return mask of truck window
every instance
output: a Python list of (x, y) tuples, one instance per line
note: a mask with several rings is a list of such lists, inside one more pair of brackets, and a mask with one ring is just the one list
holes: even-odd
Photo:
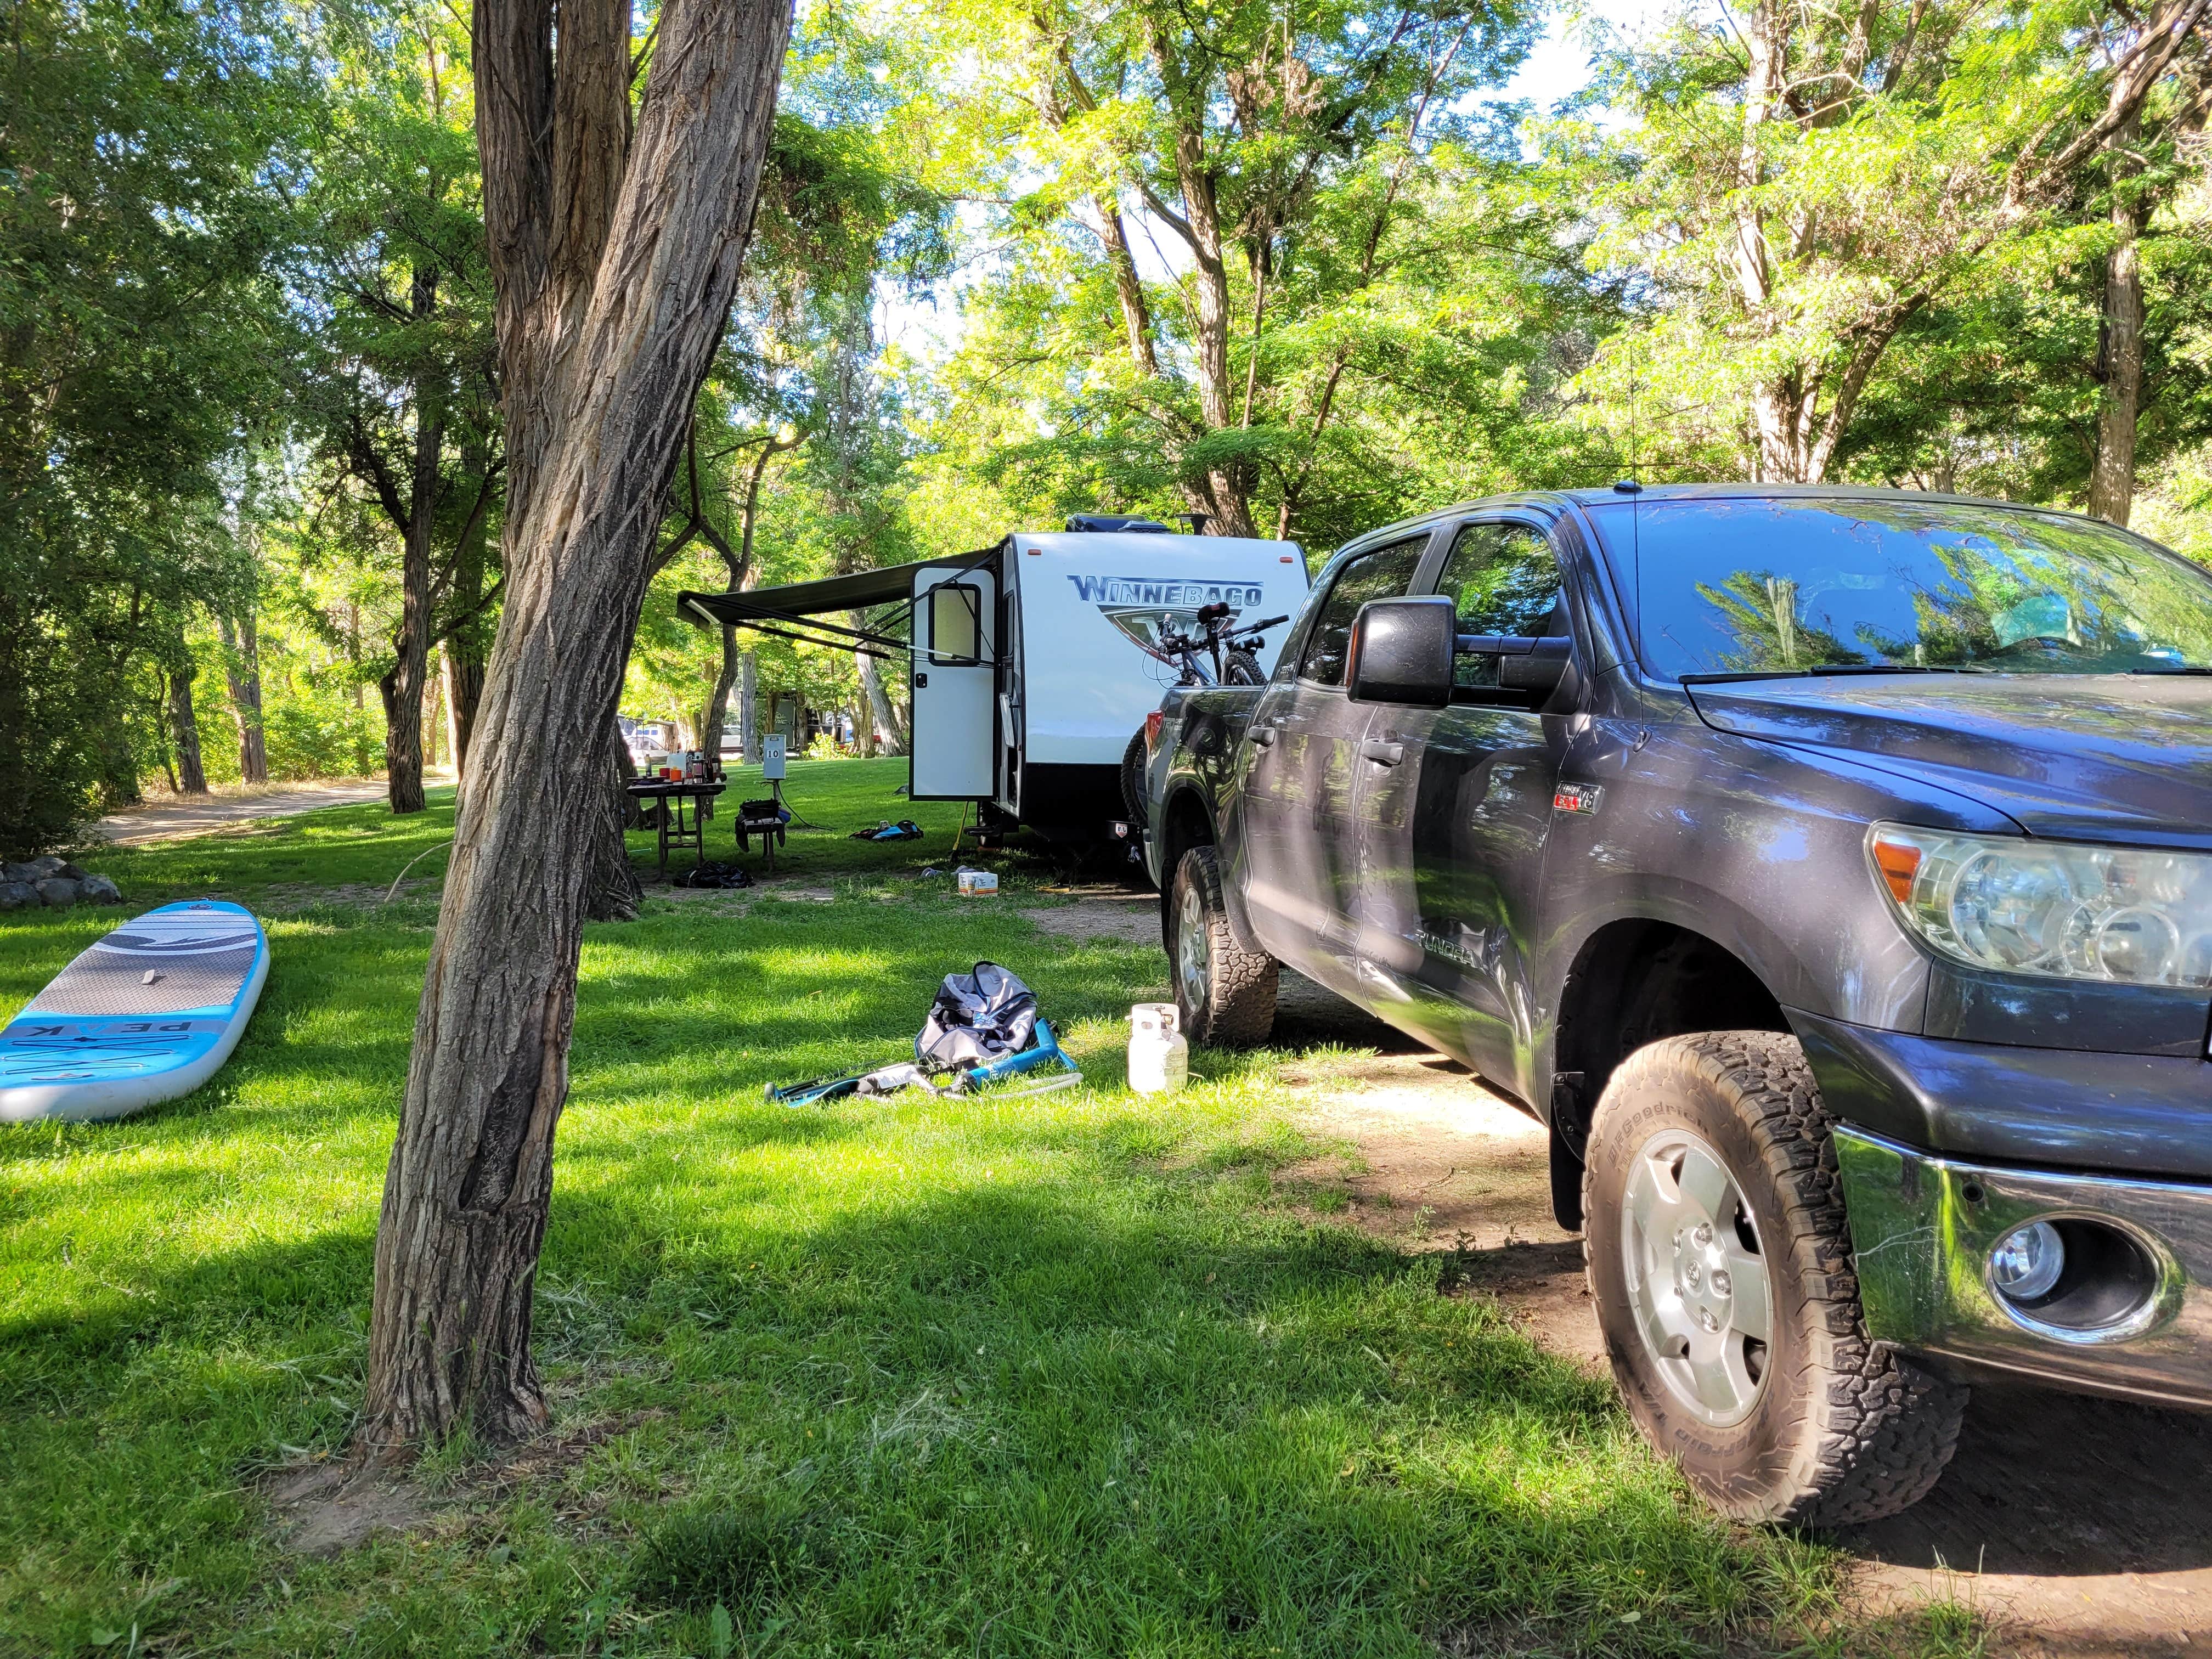
[(1642, 660), (1659, 677), (1710, 672), (1804, 673), (1826, 667), (1910, 666), (2014, 674), (2201, 672), (2212, 668), (2212, 575), (2141, 537), (2085, 518), (2003, 505), (1905, 497), (1715, 498), (1597, 505), (1592, 512), (1614, 567), (1637, 597)]
[[(1560, 599), (1561, 579), (1553, 551), (1542, 533), (1530, 526), (1508, 524), (1465, 526), (1458, 533), (1443, 568), (1437, 591), (1454, 600), (1459, 633), (1540, 637), (1559, 635), (1568, 631)], [(1455, 659), (1455, 684), (1464, 689), (1495, 688), (1498, 680), (1496, 658), (1467, 653)]]
[(1401, 596), (1410, 583), (1430, 538), (1425, 533), (1358, 555), (1343, 566), (1312, 627), (1298, 670), (1300, 678), (1316, 685), (1334, 687), (1342, 684), (1351, 629), (1360, 608), (1370, 600)]

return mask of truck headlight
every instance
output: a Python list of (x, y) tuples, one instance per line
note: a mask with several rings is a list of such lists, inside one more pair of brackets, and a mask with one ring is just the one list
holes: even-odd
[(2212, 983), (2212, 855), (1970, 835), (1877, 823), (1869, 830), (1868, 848), (1881, 885), (1908, 927), (1937, 951), (1970, 966), (2002, 972), (2136, 984), (2203, 987)]

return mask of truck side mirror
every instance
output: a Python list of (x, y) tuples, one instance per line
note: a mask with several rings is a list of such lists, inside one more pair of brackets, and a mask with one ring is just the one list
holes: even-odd
[(1435, 596), (1374, 600), (1364, 605), (1355, 617), (1349, 641), (1346, 682), (1350, 700), (1441, 708), (1449, 703), (1454, 679), (1453, 658), (1457, 641), (1455, 610), (1450, 599)]
[(1496, 686), (1499, 690), (1527, 693), (1534, 704), (1541, 705), (1558, 691), (1571, 662), (1571, 640), (1566, 636), (1462, 635), (1457, 637), (1457, 654), (1490, 657), (1496, 662)]

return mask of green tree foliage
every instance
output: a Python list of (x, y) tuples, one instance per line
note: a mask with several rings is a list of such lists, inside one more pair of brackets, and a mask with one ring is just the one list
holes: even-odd
[(2051, 0), (2003, 11), (1926, 0), (1875, 0), (1839, 10), (1758, 0), (1738, 22), (1684, 12), (1649, 48), (1617, 57), (1618, 96), (1639, 118), (1618, 141), (1620, 181), (1598, 201), (1608, 222), (1595, 257), (1645, 282), (1647, 323), (1616, 339), (1590, 380), (1614, 406), (1656, 414), (1664, 465), (1808, 482), (1830, 476), (1869, 394), (1883, 395), (1890, 352), (1910, 330), (1924, 341), (1938, 309), (2005, 293), (2008, 270), (2045, 256), (2037, 240), (2081, 219), (2094, 180), (2158, 100), (2192, 98), (2202, 54), (2200, 0), (2165, 0), (2145, 12), (2086, 0)]
[(421, 810), (424, 693), (438, 646), (455, 640), (455, 691), (470, 719), (489, 647), (488, 613), (495, 598), (501, 471), (489, 276), (484, 244), (465, 28), (441, 9), (410, 4), (351, 34), (332, 78), (331, 118), (316, 148), (313, 185), (303, 204), (314, 240), (305, 269), (307, 312), (315, 323), (296, 408), (325, 465), (325, 496), (308, 530), (324, 556), (394, 572), (393, 603), (380, 612), (369, 662), (386, 716), (385, 761), (395, 811)]
[(288, 19), (276, 5), (24, 0), (9, 8), (0, 60), (0, 846), (16, 853), (62, 838), (106, 797), (136, 793), (134, 721), (144, 717), (144, 654), (171, 648), (180, 608), (207, 590), (234, 551), (217, 463), (278, 404), (272, 380), (283, 352), (275, 272), (289, 225), (286, 204), (313, 94)]
[(1075, 508), (1200, 512), (1221, 533), (1297, 534), (1324, 543), (1439, 496), (1583, 478), (1603, 469), (1603, 457), (1555, 420), (1565, 380), (1586, 360), (1611, 294), (1577, 268), (1578, 205), (1543, 188), (1543, 171), (1524, 159), (1510, 109), (1484, 101), (1525, 51), (1534, 15), (1511, 4), (1416, 6), (1339, 3), (1287, 15), (1261, 3), (1014, 6), (971, 0), (947, 19), (952, 80), (996, 191), (997, 269), (976, 285), (967, 338), (935, 390), (942, 468), (995, 486), (1010, 514), (1048, 520)]

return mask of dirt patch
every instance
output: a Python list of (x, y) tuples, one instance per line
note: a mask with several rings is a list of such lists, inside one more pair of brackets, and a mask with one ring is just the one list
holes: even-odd
[[(1445, 1275), (1454, 1293), (1486, 1296), (1545, 1347), (1587, 1368), (1603, 1369), (1603, 1352), (1585, 1285), (1579, 1241), (1559, 1227), (1550, 1214), (1548, 1151), (1543, 1127), (1455, 1062), (1426, 1053), (1352, 1054), (1285, 1065), (1280, 1076), (1295, 1091), (1300, 1117), (1313, 1133), (1350, 1143), (1351, 1157), (1328, 1157), (1285, 1170), (1281, 1178), (1310, 1203), (1317, 1199), (1364, 1231), (1408, 1249), (1449, 1251)], [(1340, 1017), (1335, 1041), (1346, 1042), (1356, 1035)]]
[[(1905, 1614), (1934, 1599), (1958, 1599), (1990, 1620), (1992, 1651), (2046, 1659), (2094, 1655), (2158, 1656), (2212, 1652), (2212, 1419), (1988, 1380), (1977, 1385), (1957, 1455), (1933, 1494), (1902, 1516), (1836, 1537), (1861, 1562), (1854, 1602), (1864, 1617)], [(1418, 1053), (1336, 1057), (1283, 1068), (1310, 1128), (1350, 1144), (1352, 1158), (1325, 1158), (1291, 1173), (1306, 1192), (1335, 1195), (1352, 1224), (1410, 1249), (1450, 1249), (1443, 1279), (1452, 1289), (1489, 1297), (1547, 1349), (1601, 1374), (1606, 1366), (1593, 1307), (1584, 1287), (1580, 1243), (1551, 1220), (1545, 1131), (1451, 1062)], [(1350, 1047), (1356, 1029), (1340, 1019), (1334, 1040)]]
[(276, 1516), (276, 1535), (281, 1546), (295, 1553), (311, 1555), (335, 1554), (359, 1546), (379, 1530), (408, 1533), (428, 1522), (440, 1507), (428, 1493), (406, 1480), (386, 1480), (337, 1461), (283, 1471), (264, 1490)]
[(276, 1471), (261, 1487), (273, 1511), (273, 1530), (280, 1547), (300, 1555), (332, 1555), (358, 1547), (380, 1530), (403, 1533), (467, 1525), (470, 1514), (525, 1490), (552, 1504), (563, 1522), (587, 1520), (597, 1504), (561, 1505), (552, 1490), (592, 1449), (640, 1423), (662, 1415), (657, 1409), (599, 1420), (527, 1443), (500, 1458), (473, 1466), (452, 1482), (434, 1487), (410, 1476), (364, 1470), (343, 1460), (324, 1461)]
[(389, 884), (359, 883), (324, 885), (304, 884), (272, 884), (262, 889), (252, 908), (263, 915), (295, 915), (321, 908), (366, 908), (382, 906), (390, 894), (393, 902), (437, 895), (443, 888), (441, 875), (404, 880), (395, 893)]
[(1103, 902), (1093, 900), (1057, 908), (1023, 909), (1018, 914), (1047, 934), (1083, 941), (1103, 939), (1129, 944), (1159, 945), (1160, 925), (1156, 897), (1143, 894), (1141, 902)]
[(2044, 1659), (2077, 1655), (2160, 1655), (2212, 1652), (2212, 1417), (2040, 1390), (2002, 1380), (1978, 1384), (1956, 1456), (1933, 1494), (1904, 1515), (1844, 1534), (1839, 1540), (1866, 1562), (1862, 1593), (1870, 1605), (1911, 1604), (1944, 1583), (1989, 1615), (1999, 1630), (1996, 1650)]

